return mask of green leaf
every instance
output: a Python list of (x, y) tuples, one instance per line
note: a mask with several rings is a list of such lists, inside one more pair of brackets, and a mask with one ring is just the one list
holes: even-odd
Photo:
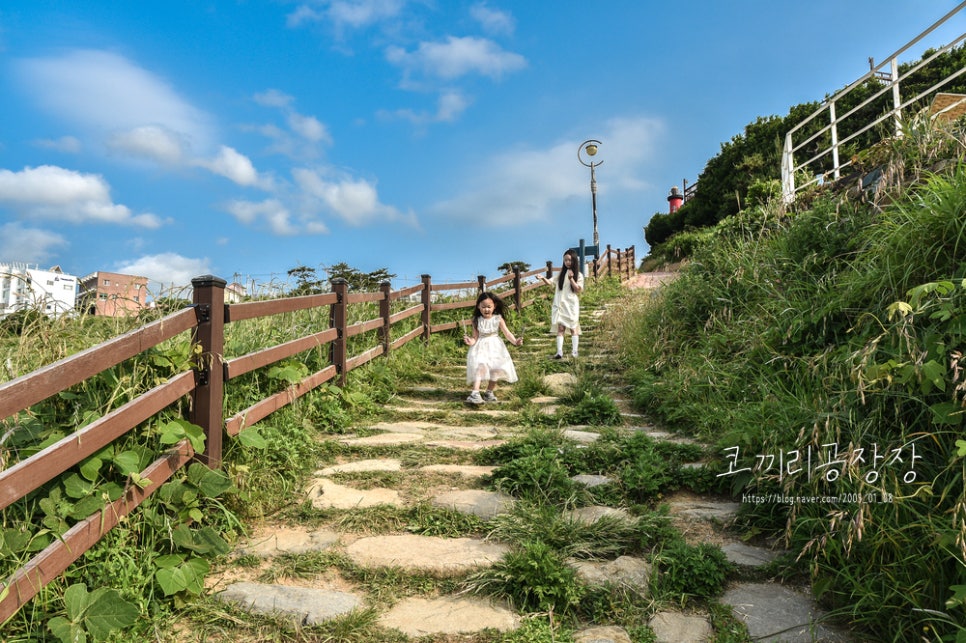
[(112, 631), (122, 629), (131, 625), (135, 622), (139, 614), (137, 607), (126, 600), (114, 589), (100, 588), (91, 594), (91, 603), (86, 613), (85, 622), (87, 630), (94, 640), (104, 640), (108, 638)]
[(244, 446), (253, 448), (262, 449), (267, 448), (267, 442), (257, 429), (256, 427), (248, 427), (240, 432), (237, 437)]
[[(934, 360), (930, 360), (921, 365), (923, 379), (923, 393), (929, 393), (932, 386), (939, 391), (944, 391), (946, 387), (944, 377), (946, 373), (946, 369), (944, 365)], [(925, 382), (931, 383), (931, 387), (927, 386)]]
[(189, 466), (188, 473), (188, 480), (198, 488), (206, 497), (215, 498), (231, 488), (232, 484), (226, 473), (221, 470), (213, 470), (200, 463), (194, 463)]
[(82, 520), (94, 514), (102, 509), (105, 505), (104, 497), (103, 499), (100, 494), (93, 494), (85, 498), (78, 500), (69, 511), (68, 516), (75, 520)]
[(195, 595), (201, 594), (204, 586), (204, 578), (210, 568), (209, 564), (201, 558), (193, 557), (175, 566), (160, 569), (155, 576), (165, 595), (170, 596), (185, 591)]
[(129, 475), (133, 473), (138, 473), (142, 470), (140, 454), (134, 451), (127, 450), (115, 455), (113, 461), (119, 472), (125, 475)]
[(88, 497), (92, 494), (95, 488), (94, 484), (88, 480), (83, 479), (80, 475), (75, 473), (69, 475), (64, 481), (64, 485), (65, 491), (68, 497), (76, 499)]
[(47, 625), (48, 628), (55, 637), (64, 643), (86, 643), (87, 639), (87, 635), (82, 625), (78, 623), (73, 623), (66, 618), (59, 616), (50, 620)]
[(961, 457), (966, 456), (966, 440), (958, 439), (960, 440), (956, 440), (956, 446), (958, 447), (957, 454)]
[(940, 425), (959, 425), (963, 422), (964, 409), (957, 404), (949, 402), (943, 402), (929, 406), (932, 413), (932, 423)]
[(172, 535), (175, 544), (179, 547), (202, 555), (211, 554), (221, 555), (230, 552), (230, 546), (212, 527), (203, 527), (197, 530), (192, 530), (186, 525), (180, 524), (173, 530)]

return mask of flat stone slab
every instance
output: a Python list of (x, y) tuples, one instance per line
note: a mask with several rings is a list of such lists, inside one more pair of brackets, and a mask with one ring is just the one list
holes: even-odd
[(235, 550), (235, 556), (252, 555), (265, 558), (283, 554), (298, 554), (327, 549), (339, 541), (339, 534), (334, 532), (325, 530), (309, 531), (302, 529), (284, 528), (272, 528), (268, 533), (257, 533), (240, 544)]
[(721, 546), (722, 551), (724, 552), (728, 560), (736, 564), (745, 566), (756, 567), (764, 565), (773, 561), (777, 558), (778, 553), (764, 548), (751, 546), (740, 542), (731, 542)]
[(769, 643), (811, 643), (816, 640), (831, 643), (845, 643), (850, 640), (843, 632), (821, 623), (824, 614), (809, 595), (775, 583), (743, 583), (730, 589), (721, 597), (721, 603), (731, 605), (735, 616), (745, 624), (752, 639)]
[(323, 476), (327, 476), (339, 473), (350, 473), (380, 471), (397, 471), (401, 470), (401, 461), (393, 459), (370, 459), (329, 466), (317, 472), (317, 475)]
[(400, 433), (389, 432), (358, 438), (348, 438), (341, 440), (343, 444), (351, 446), (394, 446), (409, 443), (418, 442), (424, 439), (424, 435), (415, 433)]
[(497, 446), (504, 443), (504, 440), (471, 441), (463, 440), (451, 440), (442, 439), (425, 442), (427, 447), (446, 448), (461, 451), (474, 451), (481, 450), (485, 448)]
[(346, 550), (347, 555), (357, 564), (369, 567), (394, 567), (424, 571), (444, 576), (455, 575), (493, 564), (510, 550), (507, 546), (471, 538), (442, 538), (407, 534), (403, 535), (379, 536), (361, 538), (348, 546)]
[(538, 396), (530, 399), (530, 402), (537, 405), (546, 405), (555, 404), (559, 403), (560, 399), (559, 397), (551, 396)]
[(600, 436), (600, 434), (595, 432), (568, 429), (563, 432), (563, 436), (578, 443), (587, 444), (595, 442)]
[(656, 643), (681, 643), (686, 642), (693, 643), (710, 641), (713, 635), (713, 629), (706, 618), (698, 616), (686, 615), (676, 612), (658, 612), (650, 620), (648, 624), (654, 633)]
[(379, 618), (378, 622), (381, 626), (398, 630), (411, 637), (419, 637), (438, 634), (459, 634), (491, 629), (502, 631), (509, 631), (518, 628), (520, 619), (516, 614), (508, 609), (483, 600), (472, 598), (438, 597), (440, 598), (410, 598), (401, 601)]
[(489, 520), (500, 514), (509, 512), (513, 505), (513, 497), (501, 493), (482, 490), (456, 490), (437, 495), (431, 501), (434, 506), (450, 509), (463, 513), (475, 515), (485, 520)]
[(696, 500), (674, 501), (669, 502), (670, 508), (672, 514), (710, 521), (730, 522), (734, 519), (740, 507), (739, 503), (727, 501), (719, 501), (694, 499)]
[(576, 509), (570, 511), (566, 514), (572, 521), (588, 524), (592, 524), (604, 518), (610, 518), (620, 520), (630, 520), (630, 514), (626, 511), (622, 509), (618, 509), (605, 506), (590, 506)]
[(473, 478), (483, 477), (492, 473), (497, 468), (493, 466), (467, 465), (445, 464), (438, 465), (428, 465), (420, 468), (421, 471), (432, 473), (457, 474), (464, 477)]
[(360, 599), (352, 594), (336, 591), (245, 582), (239, 582), (231, 585), (215, 596), (226, 603), (234, 603), (244, 610), (261, 614), (286, 616), (303, 625), (315, 625), (352, 611), (361, 604)]
[(319, 478), (312, 481), (306, 491), (306, 495), (310, 500), (314, 508), (321, 509), (329, 508), (338, 509), (349, 509), (370, 507), (380, 505), (403, 506), (399, 492), (393, 489), (379, 488), (366, 489), (362, 490), (338, 484), (327, 478)]
[(601, 586), (609, 584), (627, 587), (643, 595), (648, 588), (653, 566), (642, 559), (629, 556), (621, 556), (611, 561), (569, 560), (569, 564), (576, 569), (578, 575), (585, 583), (595, 586)]
[(582, 475), (576, 475), (571, 477), (571, 480), (588, 488), (591, 488), (607, 484), (613, 481), (610, 477), (601, 475), (580, 474)]
[(614, 626), (597, 626), (578, 631), (574, 636), (575, 643), (632, 643), (632, 640), (626, 630), (620, 627)]
[(542, 379), (543, 383), (552, 395), (560, 396), (564, 396), (572, 393), (577, 383), (577, 377), (570, 373), (557, 373), (545, 375)]

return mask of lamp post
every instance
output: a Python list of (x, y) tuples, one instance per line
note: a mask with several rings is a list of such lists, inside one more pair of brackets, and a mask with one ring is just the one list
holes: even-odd
[[(597, 186), (595, 176), (595, 167), (600, 165), (603, 161), (594, 161), (593, 158), (597, 153), (601, 141), (590, 139), (580, 144), (578, 148), (577, 155), (579, 162), (591, 170), (591, 179), (590, 183), (592, 198), (593, 220), (593, 238), (594, 246), (599, 250), (598, 220), (597, 211)], [(586, 161), (581, 153), (585, 153), (590, 160)]]

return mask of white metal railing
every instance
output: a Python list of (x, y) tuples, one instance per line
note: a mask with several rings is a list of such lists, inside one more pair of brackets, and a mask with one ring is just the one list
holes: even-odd
[[(851, 160), (841, 163), (839, 156), (841, 147), (881, 123), (890, 119), (894, 121), (896, 135), (900, 137), (902, 126), (902, 110), (922, 99), (966, 72), (966, 68), (959, 69), (918, 95), (903, 101), (900, 89), (903, 80), (927, 66), (944, 53), (954, 48), (966, 39), (966, 33), (962, 34), (950, 43), (945, 45), (900, 76), (897, 58), (966, 7), (966, 2), (962, 2), (930, 27), (876, 66), (872, 66), (870, 58), (870, 71), (827, 99), (820, 107), (785, 135), (781, 164), (783, 198), (786, 204), (793, 202), (797, 191), (824, 180), (830, 175), (835, 180), (840, 178), (842, 169), (851, 165)], [(892, 109), (874, 120), (865, 124), (844, 138), (839, 138), (839, 125), (891, 90), (892, 97)], [(841, 116), (836, 115), (836, 103), (853, 90), (872, 78), (883, 81), (883, 87), (867, 99)], [(807, 160), (796, 165), (794, 159), (795, 153), (827, 134), (830, 138), (830, 146), (817, 152)], [(813, 178), (796, 187), (795, 174), (806, 169), (831, 154), (831, 170), (811, 173)], [(806, 126), (827, 112), (829, 124), (805, 139), (796, 141), (795, 136)], [(946, 112), (966, 101), (966, 96), (944, 108), (941, 112)]]

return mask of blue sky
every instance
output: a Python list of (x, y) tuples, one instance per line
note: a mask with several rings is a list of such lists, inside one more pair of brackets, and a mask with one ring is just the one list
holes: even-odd
[[(676, 2), (561, 0), (148, 0), (144, 1), (4, 0), (0, 10), (0, 260), (56, 265), (79, 277), (97, 270), (138, 273), (166, 286), (187, 284), (194, 275), (211, 274), (248, 284), (284, 281), (288, 270), (301, 264), (319, 269), (342, 261), (365, 272), (383, 268), (397, 274), (393, 287), (409, 286), (427, 272), (436, 282), (498, 276), (497, 265), (518, 259), (537, 266), (593, 235), (589, 170), (577, 161), (577, 148), (585, 139), (600, 139), (598, 208), (601, 243), (647, 251), (641, 229), (655, 212), (665, 212), (670, 187), (695, 180), (709, 158), (756, 117), (785, 113), (791, 105), (821, 99), (868, 71), (868, 58), (884, 59), (959, 4), (950, 0), (681, 0)], [(966, 10), (922, 43), (938, 47), (966, 30)], [(922, 45), (901, 59), (919, 58)]]

